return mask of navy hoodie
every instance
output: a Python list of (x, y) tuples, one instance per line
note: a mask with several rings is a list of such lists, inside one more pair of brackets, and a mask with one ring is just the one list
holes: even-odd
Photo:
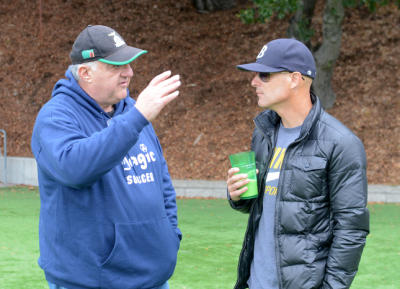
[(40, 256), (38, 262), (45, 273), (47, 280), (70, 289), (94, 288), (113, 289), (155, 288), (166, 282), (174, 272), (181, 237), (181, 233), (177, 226), (177, 213), (175, 193), (160, 144), (151, 125), (136, 108), (133, 99), (128, 97), (116, 104), (114, 116), (110, 118), (94, 100), (82, 90), (68, 69), (66, 75), (67, 79), (62, 79), (57, 82), (52, 93), (52, 97), (41, 109), (36, 119), (31, 142), (32, 150), (37, 162), (41, 204), (39, 230)]

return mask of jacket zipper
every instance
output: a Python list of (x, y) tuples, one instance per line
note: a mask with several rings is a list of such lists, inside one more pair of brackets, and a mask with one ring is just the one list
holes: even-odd
[[(277, 236), (278, 236), (278, 224), (279, 208), (278, 204), (279, 204), (281, 200), (280, 197), (281, 197), (280, 190), (283, 180), (284, 179), (280, 177), (278, 182), (277, 193), (277, 197), (275, 207), (274, 228), (274, 238), (276, 242), (275, 243), (275, 254), (277, 259), (276, 264), (277, 269), (278, 285), (280, 289), (282, 288), (281, 272), (280, 267), (281, 259), (279, 253), (279, 248)], [(287, 147), (285, 155), (282, 164), (281, 171), (284, 169), (289, 150), (294, 145), (299, 143), (309, 135), (309, 131), (305, 135), (300, 138), (296, 140)]]

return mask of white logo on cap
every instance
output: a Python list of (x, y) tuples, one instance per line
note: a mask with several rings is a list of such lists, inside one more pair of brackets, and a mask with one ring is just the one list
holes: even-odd
[(124, 40), (119, 36), (115, 33), (115, 31), (107, 35), (113, 37), (114, 43), (115, 41), (115, 46), (118, 47), (119, 47), (125, 44)]
[(263, 45), (263, 47), (259, 53), (257, 57), (257, 59), (263, 57), (265, 52), (266, 52), (268, 47), (267, 46), (266, 44), (264, 47)]
[(308, 75), (311, 75), (312, 73), (309, 69), (307, 72)]

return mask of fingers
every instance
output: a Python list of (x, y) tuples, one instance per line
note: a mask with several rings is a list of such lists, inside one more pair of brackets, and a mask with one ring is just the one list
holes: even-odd
[(248, 174), (236, 174), (240, 171), (239, 168), (235, 167), (228, 170), (228, 172), (227, 185), (230, 186), (238, 181), (242, 179), (247, 179)]
[(166, 71), (156, 76), (151, 80), (149, 84), (152, 85), (156, 85), (162, 81), (170, 77), (171, 73), (171, 71), (169, 70), (167, 71)]
[(228, 170), (228, 174), (227, 183), (228, 191), (232, 200), (236, 201), (240, 199), (240, 195), (247, 191), (249, 189), (248, 188), (244, 186), (250, 182), (250, 181), (247, 174), (238, 174), (239, 170), (240, 169), (235, 167)]
[(179, 91), (177, 89), (181, 86), (180, 75), (175, 75), (171, 77), (171, 71), (165, 71), (152, 79), (149, 84), (139, 95), (136, 102), (135, 106), (143, 115), (148, 121), (154, 120), (164, 107), (173, 100), (179, 95)]
[(161, 83), (158, 85), (164, 85), (160, 90), (160, 93), (162, 96), (167, 95), (174, 91), (178, 89), (181, 84), (181, 82), (179, 81), (174, 81), (169, 84), (165, 85), (164, 84), (165, 83)]
[(163, 97), (162, 100), (163, 102), (163, 106), (167, 105), (168, 103), (172, 101), (179, 95), (179, 91), (174, 91), (174, 92), (170, 94)]
[(247, 191), (248, 189), (248, 188), (244, 186), (244, 187), (238, 190), (230, 192), (230, 196), (233, 201), (237, 201), (240, 200), (240, 195), (241, 195)]
[(238, 181), (233, 183), (229, 186), (231, 191), (236, 191), (240, 189), (244, 186), (250, 182), (250, 180), (246, 178), (247, 179), (242, 179)]
[(175, 75), (171, 77), (166, 79), (159, 82), (158, 85), (161, 87), (165, 87), (172, 84), (179, 82), (180, 84), (180, 75)]
[(226, 182), (229, 182), (228, 185), (231, 183), (233, 183), (241, 179), (249, 177), (248, 176), (248, 175), (244, 173), (242, 174), (236, 174), (240, 171), (239, 168), (235, 167), (228, 170), (228, 181)]
[(178, 89), (181, 85), (180, 77), (179, 75), (175, 75), (171, 77), (168, 77), (171, 75), (171, 71), (167, 71), (163, 73), (156, 76), (149, 84), (147, 88), (148, 90), (157, 91), (161, 97), (163, 97)]
[(250, 182), (250, 179), (247, 178), (247, 174), (239, 174), (241, 175), (237, 175), (227, 180), (228, 190), (233, 191), (235, 191), (242, 187)]
[(228, 171), (228, 180), (234, 176), (234, 175), (240, 171), (240, 169), (236, 167), (232, 167), (234, 168), (230, 168)]

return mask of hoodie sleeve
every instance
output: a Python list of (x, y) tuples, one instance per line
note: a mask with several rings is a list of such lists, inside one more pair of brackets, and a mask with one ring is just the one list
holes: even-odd
[(57, 105), (51, 104), (40, 111), (37, 118), (32, 137), (32, 150), (39, 166), (45, 173), (64, 185), (77, 188), (90, 185), (120, 162), (123, 157), (136, 142), (142, 129), (149, 123), (137, 109), (133, 107), (126, 113), (115, 117), (109, 126), (89, 136), (81, 130), (72, 113), (66, 109)]

